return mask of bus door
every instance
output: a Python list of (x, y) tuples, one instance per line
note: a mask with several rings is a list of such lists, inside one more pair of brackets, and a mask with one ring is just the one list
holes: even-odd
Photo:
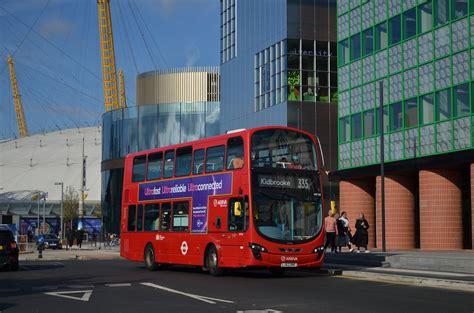
[(169, 253), (172, 258), (173, 262), (184, 264), (189, 263), (188, 261), (191, 247), (189, 232), (190, 231), (189, 220), (190, 206), (189, 201), (185, 200), (186, 201), (177, 201), (172, 203), (171, 228), (171, 232), (169, 236), (169, 239), (166, 244)]
[(228, 202), (228, 219), (227, 228), (221, 239), (221, 244), (224, 248), (226, 256), (238, 258), (242, 256), (242, 251), (241, 247), (246, 245), (244, 233), (249, 228), (249, 214), (248, 197), (237, 197), (233, 198), (230, 198)]

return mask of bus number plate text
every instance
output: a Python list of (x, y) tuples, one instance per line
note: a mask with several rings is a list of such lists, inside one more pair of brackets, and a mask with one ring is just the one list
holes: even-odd
[(297, 267), (297, 263), (281, 263), (281, 267)]

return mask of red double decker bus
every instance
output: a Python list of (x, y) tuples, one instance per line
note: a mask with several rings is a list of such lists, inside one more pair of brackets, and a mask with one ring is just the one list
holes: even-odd
[(312, 134), (286, 127), (262, 127), (246, 130), (240, 130), (223, 135), (182, 144), (144, 151), (127, 155), (125, 162), (121, 224), (121, 256), (132, 261), (144, 261), (147, 269), (156, 270), (160, 265), (169, 264), (195, 265), (209, 271), (213, 275), (219, 275), (224, 268), (264, 267), (276, 274), (281, 274), (289, 267), (321, 267), (323, 260), (324, 233), (322, 227), (323, 198), (321, 176), (322, 158), (319, 142)]

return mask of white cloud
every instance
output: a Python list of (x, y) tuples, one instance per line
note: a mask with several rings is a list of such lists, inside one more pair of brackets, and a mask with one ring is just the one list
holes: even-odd
[(195, 45), (191, 45), (193, 46), (188, 47), (186, 54), (186, 65), (184, 66), (194, 66), (201, 56), (200, 49)]

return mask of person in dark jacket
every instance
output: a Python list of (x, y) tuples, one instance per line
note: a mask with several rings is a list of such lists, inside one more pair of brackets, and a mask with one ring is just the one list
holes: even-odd
[(342, 252), (342, 247), (344, 247), (348, 245), (348, 240), (347, 229), (344, 224), (344, 222), (341, 214), (340, 218), (338, 213), (337, 212), (335, 218), (336, 216), (337, 224), (338, 234), (336, 238), (336, 251), (338, 248), (339, 252)]
[(67, 244), (67, 249), (72, 249), (73, 244), (74, 240), (74, 235), (73, 231), (69, 228), (67, 228), (65, 235), (66, 236)]
[(82, 245), (83, 236), (84, 234), (84, 230), (82, 229), (78, 229), (76, 232), (76, 240), (78, 248), (81, 249)]
[(360, 247), (364, 248), (366, 253), (370, 252), (371, 251), (367, 250), (368, 240), (368, 231), (369, 225), (363, 213), (360, 213), (359, 217), (357, 220), (355, 225), (356, 231), (353, 242), (357, 247), (357, 253), (360, 253)]

